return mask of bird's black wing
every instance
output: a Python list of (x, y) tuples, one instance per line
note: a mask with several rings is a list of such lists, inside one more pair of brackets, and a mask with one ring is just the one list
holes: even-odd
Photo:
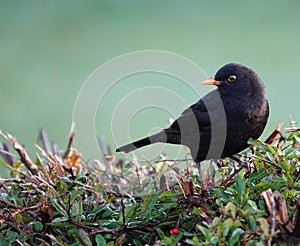
[(173, 123), (168, 129), (165, 129), (166, 132), (173, 133), (187, 134), (198, 133), (202, 128), (211, 126), (210, 125), (210, 121), (209, 114), (205, 105), (203, 101), (199, 99), (199, 101), (182, 112), (181, 116), (176, 120)]
[[(218, 117), (218, 113), (220, 109), (220, 95), (218, 90), (213, 90), (197, 102), (182, 112), (181, 116), (167, 129), (164, 131), (171, 133), (189, 134), (198, 133), (203, 129), (211, 126), (211, 121), (210, 117), (212, 116), (217, 119)], [(208, 110), (208, 106), (209, 108), (209, 113)], [(222, 111), (222, 106), (221, 109)]]

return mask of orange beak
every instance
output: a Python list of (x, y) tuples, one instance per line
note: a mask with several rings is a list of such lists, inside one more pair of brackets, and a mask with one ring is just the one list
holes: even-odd
[(201, 82), (201, 84), (206, 85), (220, 85), (221, 83), (222, 82), (214, 79), (215, 78), (212, 78), (205, 80)]

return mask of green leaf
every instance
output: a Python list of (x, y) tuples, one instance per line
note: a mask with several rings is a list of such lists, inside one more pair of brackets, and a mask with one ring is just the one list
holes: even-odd
[(278, 163), (284, 171), (288, 172), (289, 170), (289, 166), (287, 162), (288, 161), (278, 161)]
[(166, 237), (161, 241), (162, 245), (171, 245), (169, 246), (173, 245), (172, 246), (178, 245), (176, 244), (182, 239), (183, 235), (180, 233), (178, 234), (174, 234), (170, 237)]
[(81, 219), (81, 217), (83, 213), (83, 208), (82, 201), (77, 201), (73, 203), (71, 211), (72, 219), (75, 221), (79, 222)]
[(261, 182), (259, 183), (253, 187), (253, 190), (258, 190), (260, 193), (270, 188), (274, 188), (272, 186), (274, 185), (270, 182)]
[(220, 223), (221, 219), (219, 217), (215, 217), (213, 221), (212, 222), (212, 226), (215, 227)]
[(215, 189), (215, 192), (218, 197), (219, 197), (222, 202), (227, 203), (230, 201), (232, 201), (232, 197), (231, 194), (228, 194), (228, 190), (223, 187), (218, 187), (220, 188)]
[(107, 208), (108, 210), (103, 213), (101, 217), (102, 218), (107, 218), (107, 217), (111, 218), (114, 214), (114, 212), (113, 211), (109, 209), (109, 207), (106, 206), (106, 210)]
[[(15, 240), (15, 239), (19, 238), (19, 234), (16, 232), (8, 230), (7, 234), (6, 235), (7, 241), (9, 245), (13, 245), (12, 244)], [(1, 246), (1, 242), (0, 244)]]
[(80, 241), (86, 246), (92, 246), (92, 243), (89, 237), (88, 233), (87, 233), (81, 228), (78, 229), (80, 239), (81, 239)]
[(168, 237), (164, 237), (162, 241), (161, 242), (162, 245), (174, 245), (177, 243), (175, 243), (173, 239), (172, 241), (172, 239)]
[[(200, 244), (199, 240), (196, 235), (191, 239), (188, 239), (184, 242), (187, 244), (195, 246), (199, 246), (203, 244)], [(208, 244), (204, 244), (202, 245), (206, 245)]]
[(260, 224), (260, 226), (264, 234), (264, 236), (268, 238), (269, 236), (269, 225), (268, 221), (264, 218), (258, 218), (257, 220)]
[(7, 241), (1, 233), (0, 235), (0, 246), (9, 246), (8, 242)]
[(237, 174), (236, 183), (236, 187), (239, 195), (241, 199), (241, 201), (242, 201), (246, 193), (246, 182), (244, 176), (244, 175), (246, 171), (247, 170), (243, 169)]
[(0, 160), (0, 166), (2, 166), (10, 170), (11, 171), (15, 171), (17, 170), (10, 165), (4, 161), (2, 160)]
[[(269, 173), (265, 171), (267, 170), (259, 170), (259, 171), (252, 173), (247, 179), (247, 184), (250, 185), (256, 182), (258, 182), (269, 174)], [(269, 170), (269, 172), (272, 172), (272, 170)]]
[(104, 237), (102, 235), (98, 234), (97, 234), (95, 238), (96, 244), (98, 246), (106, 246), (106, 241)]
[[(125, 217), (127, 221), (128, 222), (136, 216), (135, 212), (136, 210), (136, 204), (133, 204), (129, 205), (129, 206), (125, 208)], [(122, 217), (123, 216), (120, 216), (120, 222)]]
[(198, 230), (199, 229), (206, 239), (209, 239), (210, 237), (210, 232), (206, 227), (199, 225), (197, 225)]
[(258, 140), (257, 140), (250, 138), (247, 143), (250, 145), (252, 145), (257, 146), (258, 144)]
[(146, 197), (143, 202), (141, 209), (141, 213), (149, 214), (154, 207), (158, 199), (159, 195), (158, 191), (157, 193), (154, 193), (147, 196)]
[[(134, 245), (137, 246), (143, 246), (144, 245), (141, 241), (137, 239), (133, 239)], [(98, 246), (98, 245), (97, 244), (97, 246)]]
[(276, 152), (277, 151), (273, 148), (274, 147), (269, 144), (267, 144), (263, 146), (267, 146), (268, 151), (274, 156)]
[(68, 221), (68, 217), (59, 217), (55, 218), (54, 221), (53, 219), (51, 224), (61, 223), (67, 221)]
[(272, 186), (271, 185), (272, 189), (277, 190), (279, 190), (284, 187), (287, 187), (287, 182), (284, 178), (286, 178), (286, 175), (283, 175), (283, 178), (282, 177), (274, 178), (274, 182)]
[(66, 210), (56, 201), (58, 200), (54, 198), (49, 196), (50, 199), (52, 203), (56, 209), (62, 216), (66, 217), (68, 216)]
[(218, 236), (213, 236), (210, 240), (210, 244), (213, 245), (217, 245), (217, 244), (219, 240)]
[(107, 206), (108, 205), (104, 204), (102, 205), (101, 205), (90, 212), (87, 216), (88, 220), (89, 219), (101, 212), (101, 211), (107, 207)]
[(224, 228), (222, 233), (224, 237), (228, 237), (227, 236), (230, 230), (233, 225), (233, 221), (232, 218), (229, 218), (225, 220), (224, 223)]
[(200, 216), (201, 211), (200, 210), (198, 207), (194, 207), (194, 209), (193, 213), (196, 215)]
[(169, 220), (171, 221), (166, 221), (159, 224), (161, 228), (163, 226), (173, 225), (177, 223), (177, 221), (175, 220)]
[(43, 229), (43, 224), (41, 222), (37, 221), (33, 223), (33, 230), (37, 232), (44, 230)]
[(161, 240), (162, 239), (165, 237), (165, 236), (163, 232), (160, 228), (156, 228), (156, 230)]
[(259, 140), (257, 140), (249, 139), (248, 142), (249, 145), (253, 145), (253, 146), (257, 147), (267, 153), (271, 153), (273, 156), (276, 152), (275, 150), (270, 144), (266, 144)]
[(230, 202), (226, 204), (225, 208), (225, 212), (230, 214), (233, 218), (236, 218), (236, 207), (234, 203)]
[(250, 206), (253, 211), (256, 212), (258, 210), (257, 205), (253, 200), (248, 200), (247, 202)]
[(236, 228), (231, 235), (229, 239), (229, 244), (230, 246), (234, 246), (236, 243), (237, 242), (240, 240), (240, 236), (244, 233), (244, 230), (240, 228)]
[(285, 156), (290, 160), (292, 159), (296, 159), (297, 158), (297, 154), (296, 154), (298, 150), (299, 149), (291, 147), (287, 149), (286, 150)]
[(254, 219), (254, 216), (248, 216), (250, 217), (246, 217), (248, 218), (246, 219), (248, 223), (250, 229), (254, 231), (255, 230), (257, 229), (255, 217)]

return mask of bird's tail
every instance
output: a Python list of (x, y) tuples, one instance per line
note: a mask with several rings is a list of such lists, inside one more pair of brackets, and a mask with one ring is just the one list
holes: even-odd
[(116, 148), (116, 152), (123, 152), (127, 153), (139, 148), (145, 146), (155, 143), (162, 142), (167, 142), (167, 137), (165, 132), (163, 131), (148, 137), (144, 138), (128, 144), (120, 147), (117, 150)]

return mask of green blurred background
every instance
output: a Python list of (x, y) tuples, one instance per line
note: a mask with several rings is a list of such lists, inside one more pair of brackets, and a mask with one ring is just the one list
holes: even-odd
[[(61, 147), (65, 146), (72, 119), (72, 113), (77, 94), (87, 77), (103, 63), (119, 55), (134, 51), (147, 49), (163, 50), (177, 53), (188, 58), (203, 68), (211, 76), (225, 63), (234, 61), (243, 63), (255, 68), (265, 83), (271, 107), (270, 120), (264, 135), (268, 135), (278, 123), (283, 122), (287, 124), (291, 113), (295, 120), (299, 120), (299, 95), (300, 83), (298, 74), (300, 62), (300, 1), (263, 1), (259, 0), (249, 1), (157, 1), (119, 1), (115, 0), (99, 1), (80, 0), (60, 1), (56, 0), (50, 1), (31, 0), (23, 1), (2, 1), (0, 3), (0, 86), (0, 129), (4, 132), (9, 132), (16, 136), (31, 152), (35, 151), (34, 145), (39, 128), (44, 128), (48, 133), (49, 138), (56, 141)], [(150, 131), (147, 119), (133, 136), (141, 137)], [(106, 132), (109, 127), (100, 124), (97, 131), (105, 136), (111, 134)], [(106, 142), (114, 145), (111, 138), (107, 137)], [(152, 117), (156, 119), (159, 114), (152, 112)], [(193, 95), (191, 103), (198, 99)]]

